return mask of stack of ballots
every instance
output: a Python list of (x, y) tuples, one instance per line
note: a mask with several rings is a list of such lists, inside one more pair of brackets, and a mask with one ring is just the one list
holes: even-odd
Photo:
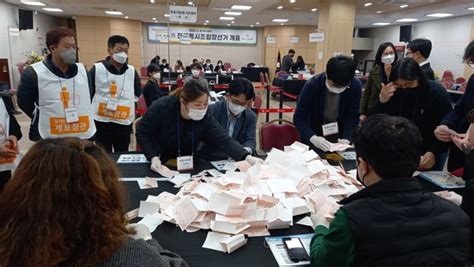
[[(317, 214), (324, 217), (330, 221), (338, 207), (337, 201), (358, 191), (362, 186), (353, 176), (346, 174), (343, 170), (333, 167), (323, 160), (313, 151), (303, 144), (297, 142), (289, 146), (285, 147), (284, 151), (274, 149), (270, 151), (264, 163), (250, 166), (244, 161), (235, 163), (235, 168), (241, 172), (228, 171), (224, 174), (209, 170), (194, 176), (187, 182), (183, 183), (179, 192), (175, 195), (168, 192), (164, 192), (157, 196), (149, 196), (147, 200), (140, 203), (139, 216), (145, 217), (142, 221), (154, 230), (161, 222), (165, 221), (175, 224), (183, 231), (192, 232), (202, 230), (210, 230), (203, 247), (229, 253), (247, 243), (246, 237), (265, 236), (271, 235), (267, 230), (289, 228), (293, 223), (293, 216), (308, 214)], [(309, 217), (305, 217), (297, 223), (313, 226)]]

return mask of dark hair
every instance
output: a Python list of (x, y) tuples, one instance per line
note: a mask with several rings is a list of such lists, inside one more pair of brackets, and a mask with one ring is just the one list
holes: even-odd
[(192, 64), (191, 64), (190, 68), (192, 69), (197, 68), (201, 70), (203, 69), (201, 64), (199, 63), (194, 63)]
[(383, 114), (379, 114), (370, 117), (362, 123), (361, 127), (354, 132), (353, 141), (357, 156), (365, 160), (381, 178), (385, 179), (404, 178), (411, 177), (418, 168), (423, 145), (423, 140), (420, 132), (417, 126), (407, 119), (400, 117), (393, 117)]
[(343, 55), (339, 55), (331, 58), (327, 63), (326, 68), (326, 72), (327, 78), (333, 82), (335, 86), (347, 86), (351, 81), (354, 77), (355, 72), (356, 68), (356, 63), (352, 58)]
[(181, 60), (177, 60), (177, 64), (182, 67), (183, 65), (182, 61)]
[(124, 206), (123, 189), (118, 179), (120, 175), (117, 167), (104, 150), (88, 141), (83, 141), (77, 138), (42, 139), (30, 149), (20, 163), (12, 178), (6, 185), (0, 198), (0, 245), (0, 265), (5, 266), (94, 266), (110, 258), (124, 243), (134, 231), (126, 229), (127, 221), (124, 215)]
[(206, 59), (206, 63), (207, 61), (211, 62), (211, 60), (210, 59)]
[(289, 49), (288, 54), (295, 54), (295, 50), (293, 49)]
[(474, 41), (471, 41), (467, 47), (466, 46), (463, 58), (463, 63), (468, 63), (470, 61), (474, 59)]
[(218, 60), (216, 64), (219, 64), (219, 61), (222, 65), (223, 63), (223, 61), (222, 60)]
[(392, 64), (392, 65), (396, 62), (398, 61), (398, 54), (396, 49), (393, 43), (389, 42), (386, 42), (379, 45), (375, 58), (375, 65), (382, 66), (384, 65), (381, 60), (383, 54), (387, 47), (391, 47), (393, 49), (395, 57), (394, 61)]
[(162, 63), (166, 63), (168, 61), (166, 59), (162, 59)]
[(407, 47), (408, 48), (414, 53), (418, 51), (424, 58), (429, 58), (432, 48), (432, 44), (430, 40), (421, 38), (417, 38), (419, 39), (415, 39), (410, 42)]
[(147, 73), (148, 77), (151, 77), (150, 73), (157, 72), (160, 70), (158, 66), (155, 64), (151, 64), (147, 66)]
[(300, 55), (298, 56), (297, 57), (297, 62), (302, 62), (303, 66), (304, 64), (304, 60), (302, 56)]
[(400, 79), (411, 81), (418, 80), (419, 84), (418, 87), (426, 90), (428, 87), (428, 83), (424, 74), (420, 66), (414, 59), (405, 57), (395, 63), (392, 68), (389, 81), (394, 82)]
[(74, 37), (75, 39), (75, 33), (71, 30), (64, 27), (56, 27), (47, 32), (46, 37), (46, 44), (47, 48), (51, 51), (50, 47), (53, 46), (57, 46), (63, 38), (68, 37)]
[(184, 84), (184, 86), (173, 91), (171, 94), (172, 95), (183, 98), (184, 100), (188, 102), (192, 102), (196, 100), (203, 95), (208, 95), (209, 97), (210, 93), (208, 87), (203, 85), (195, 79), (191, 79)]
[(193, 63), (197, 63), (198, 61), (198, 59), (193, 59), (192, 61)]
[[(130, 46), (128, 39), (126, 37), (118, 35), (113, 35), (108, 38), (108, 48), (114, 48), (116, 44), (127, 44), (127, 46)], [(159, 57), (158, 55), (158, 59), (159, 61)]]
[(229, 85), (229, 89), (228, 93), (231, 95), (237, 96), (241, 94), (245, 94), (246, 100), (254, 99), (255, 98), (255, 94), (253, 85), (248, 79), (240, 77), (238, 77), (231, 81)]

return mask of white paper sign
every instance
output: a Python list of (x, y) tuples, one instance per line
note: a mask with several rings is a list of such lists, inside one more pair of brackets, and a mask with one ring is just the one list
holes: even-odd
[(277, 38), (273, 36), (270, 36), (266, 37), (266, 43), (269, 44), (275, 44), (277, 40)]
[(171, 5), (169, 15), (170, 13), (170, 21), (173, 22), (181, 22), (192, 23), (196, 23), (197, 19), (197, 7), (189, 6), (179, 6)]
[(313, 33), (310, 33), (309, 36), (309, 42), (324, 42), (324, 32), (317, 32)]
[(299, 37), (290, 37), (290, 43), (298, 43), (299, 41)]

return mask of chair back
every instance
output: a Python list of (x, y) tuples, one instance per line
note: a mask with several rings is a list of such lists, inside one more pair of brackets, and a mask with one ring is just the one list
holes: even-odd
[[(290, 145), (296, 141), (300, 140), (299, 132), (298, 131), (292, 122), (282, 119), (277, 119), (269, 122), (265, 124), (261, 127), (259, 132), (260, 138), (260, 149), (265, 151), (269, 151), (273, 148), (276, 148), (282, 150), (284, 149), (284, 146)], [(283, 124), (276, 124), (280, 122), (283, 122)]]

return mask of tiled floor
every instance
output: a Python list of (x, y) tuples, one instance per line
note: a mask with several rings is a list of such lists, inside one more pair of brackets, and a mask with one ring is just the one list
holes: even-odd
[[(23, 113), (19, 115), (16, 115), (16, 119), (17, 119), (22, 129), (23, 137), (19, 142), (21, 152), (25, 154), (34, 143), (35, 142), (30, 141), (28, 137), (29, 128), (31, 119)], [(257, 145), (259, 136), (258, 134), (258, 130), (266, 121), (266, 114), (259, 114), (257, 122)], [(136, 144), (136, 140), (134, 135), (132, 135), (131, 140), (130, 149), (131, 151), (135, 150)], [(284, 113), (282, 118), (287, 120), (292, 121), (293, 113)], [(275, 99), (271, 99), (270, 103), (270, 107), (277, 108), (279, 103)], [(295, 107), (297, 102), (292, 101), (284, 103), (286, 107)], [(275, 113), (271, 113), (269, 117), (270, 120), (277, 119), (279, 114)], [(265, 96), (263, 97), (264, 101), (262, 107), (265, 107)]]

